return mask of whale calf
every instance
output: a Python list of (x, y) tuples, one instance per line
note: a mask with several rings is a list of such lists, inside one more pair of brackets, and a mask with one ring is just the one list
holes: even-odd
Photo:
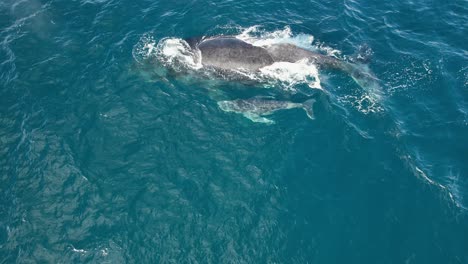
[(315, 99), (310, 99), (302, 103), (295, 103), (287, 101), (283, 101), (271, 100), (256, 98), (249, 99), (240, 99), (229, 101), (222, 101), (218, 102), (218, 106), (225, 112), (232, 112), (241, 114), (252, 121), (257, 122), (271, 124), (275, 122), (271, 119), (264, 117), (272, 114), (277, 111), (281, 110), (297, 108), (303, 109), (307, 115), (310, 119), (314, 119), (313, 108), (313, 104), (315, 103)]

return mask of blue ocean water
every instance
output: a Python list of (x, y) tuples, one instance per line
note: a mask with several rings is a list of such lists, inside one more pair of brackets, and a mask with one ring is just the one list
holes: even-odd
[[(317, 1), (225, 1), (23, 0), (2, 0), (0, 8), (0, 263), (468, 263), (468, 52), (468, 6), (465, 0), (433, 1), (377, 1), (373, 0)], [(289, 38), (309, 37), (315, 47), (345, 59), (350, 58), (364, 45), (372, 50), (373, 56), (368, 66), (379, 80), (382, 97), (377, 103), (369, 99), (374, 91), (363, 91), (348, 75), (332, 72), (319, 72), (323, 90), (314, 89), (323, 96), (314, 106), (315, 120), (309, 120), (300, 109), (278, 111), (272, 116), (276, 124), (255, 123), (238, 114), (224, 112), (217, 106), (217, 88), (229, 97), (244, 97), (259, 91), (234, 82), (214, 82), (210, 80), (189, 80), (177, 74), (159, 75), (149, 62), (142, 64), (136, 53), (142, 45), (157, 44), (161, 39), (241, 33), (255, 26), (264, 34), (278, 38), (286, 31)], [(275, 91), (274, 86), (260, 91)]]

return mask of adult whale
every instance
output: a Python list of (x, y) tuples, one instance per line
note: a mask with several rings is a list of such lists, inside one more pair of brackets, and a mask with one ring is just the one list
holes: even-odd
[(374, 97), (378, 97), (380, 89), (377, 80), (369, 69), (365, 66), (359, 64), (355, 64), (305, 49), (292, 44), (284, 43), (268, 45), (263, 47), (256, 46), (234, 37), (224, 36), (217, 36), (204, 39), (190, 38), (185, 40), (193, 50), (199, 50), (201, 54), (201, 62), (204, 67), (209, 67), (222, 70), (240, 70), (257, 71), (263, 67), (271, 65), (276, 62), (286, 62), (293, 63), (306, 58), (320, 68), (329, 69), (337, 69), (349, 74), (355, 81), (359, 85), (363, 88), (371, 91)]
[(319, 66), (323, 66), (331, 68), (344, 68), (344, 62), (332, 57), (313, 52), (296, 46), (292, 44), (274, 44), (263, 47), (256, 46), (234, 37), (221, 36), (204, 39), (198, 42), (192, 39), (187, 40), (192, 49), (196, 49), (200, 50), (202, 58), (202, 65), (207, 66), (230, 70), (242, 68), (248, 70), (257, 70), (261, 68), (272, 64), (275, 62), (289, 62), (293, 63), (305, 58), (309, 59)]

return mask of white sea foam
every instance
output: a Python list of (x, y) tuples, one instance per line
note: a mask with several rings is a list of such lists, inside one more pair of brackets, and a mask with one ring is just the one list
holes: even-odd
[(202, 67), (200, 56), (199, 52), (193, 52), (187, 42), (181, 39), (177, 38), (167, 38), (160, 41), (157, 46), (157, 53), (165, 62), (170, 64), (179, 63), (190, 68), (195, 69), (201, 69)]
[(133, 56), (137, 62), (141, 62), (150, 58), (154, 58), (166, 66), (171, 67), (177, 66), (177, 68), (184, 67), (195, 69), (199, 69), (202, 68), (201, 60), (201, 56), (199, 52), (193, 52), (187, 42), (178, 38), (163, 38), (157, 43), (152, 36), (144, 35), (133, 49)]
[(384, 111), (384, 109), (374, 97), (370, 96), (367, 94), (362, 94), (358, 95), (347, 95), (341, 96), (337, 98), (340, 103), (351, 106), (358, 111), (364, 114), (379, 113)]
[(253, 26), (242, 30), (242, 31), (235, 37), (242, 40), (255, 46), (265, 47), (270, 45), (282, 43), (288, 43), (293, 44), (300, 47), (308, 49), (316, 49), (312, 44), (315, 38), (311, 35), (305, 34), (300, 34), (294, 35), (291, 29), (288, 25), (283, 29), (270, 32), (263, 30), (258, 26)]
[(155, 55), (156, 49), (156, 43), (153, 37), (146, 34), (141, 37), (139, 41), (134, 47), (132, 53), (133, 56), (136, 61), (141, 63), (143, 61)]
[(261, 74), (268, 79), (277, 81), (286, 86), (286, 88), (292, 89), (295, 85), (300, 84), (307, 84), (311, 88), (322, 89), (318, 72), (317, 67), (306, 59), (299, 61), (295, 63), (283, 62), (275, 62), (274, 64), (264, 67), (260, 69)]
[(72, 244), (71, 246), (71, 249), (72, 251), (77, 253), (84, 254), (88, 252), (89, 251), (87, 251), (83, 249), (79, 249), (75, 248)]

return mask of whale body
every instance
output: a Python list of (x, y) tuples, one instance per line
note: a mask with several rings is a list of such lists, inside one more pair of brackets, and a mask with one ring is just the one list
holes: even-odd
[(380, 97), (380, 88), (378, 80), (366, 65), (356, 64), (352, 63), (330, 56), (308, 50), (289, 43), (280, 43), (263, 46), (255, 46), (235, 37), (223, 36), (217, 36), (203, 39), (191, 38), (185, 40), (193, 50), (198, 50), (201, 55), (201, 64), (205, 67), (221, 70), (222, 72), (244, 70), (255, 72), (276, 62), (285, 62), (294, 63), (306, 58), (320, 69), (333, 69), (342, 71), (350, 75), (355, 82), (361, 87), (371, 92), (371, 96), (377, 99)]
[(198, 42), (191, 40), (187, 41), (192, 48), (197, 49), (201, 52), (202, 65), (217, 68), (228, 70), (233, 70), (242, 69), (254, 71), (258, 70), (263, 67), (268, 66), (276, 62), (288, 62), (293, 63), (303, 59), (308, 59), (319, 66), (346, 70), (346, 66), (347, 62), (342, 61), (335, 58), (318, 53), (287, 43), (274, 44), (264, 47), (256, 46), (234, 37), (229, 37), (222, 36), (204, 39)]
[(210, 39), (204, 40), (196, 46), (200, 50), (202, 57), (202, 64), (205, 66), (209, 66), (228, 70), (237, 69), (257, 70), (260, 68), (273, 64), (275, 61), (266, 49), (255, 46), (233, 37), (218, 37)]
[(297, 103), (286, 101), (269, 100), (265, 99), (257, 98), (252, 98), (248, 99), (240, 99), (229, 101), (221, 101), (217, 103), (220, 109), (226, 112), (231, 112), (238, 113), (243, 115), (247, 118), (254, 122), (258, 122), (263, 123), (272, 124), (275, 122), (271, 119), (264, 117), (271, 115), (275, 112), (281, 110), (292, 109), (296, 108), (303, 109), (307, 115), (310, 119), (314, 119), (313, 108), (313, 104), (315, 103), (315, 99), (310, 99), (302, 103)]

